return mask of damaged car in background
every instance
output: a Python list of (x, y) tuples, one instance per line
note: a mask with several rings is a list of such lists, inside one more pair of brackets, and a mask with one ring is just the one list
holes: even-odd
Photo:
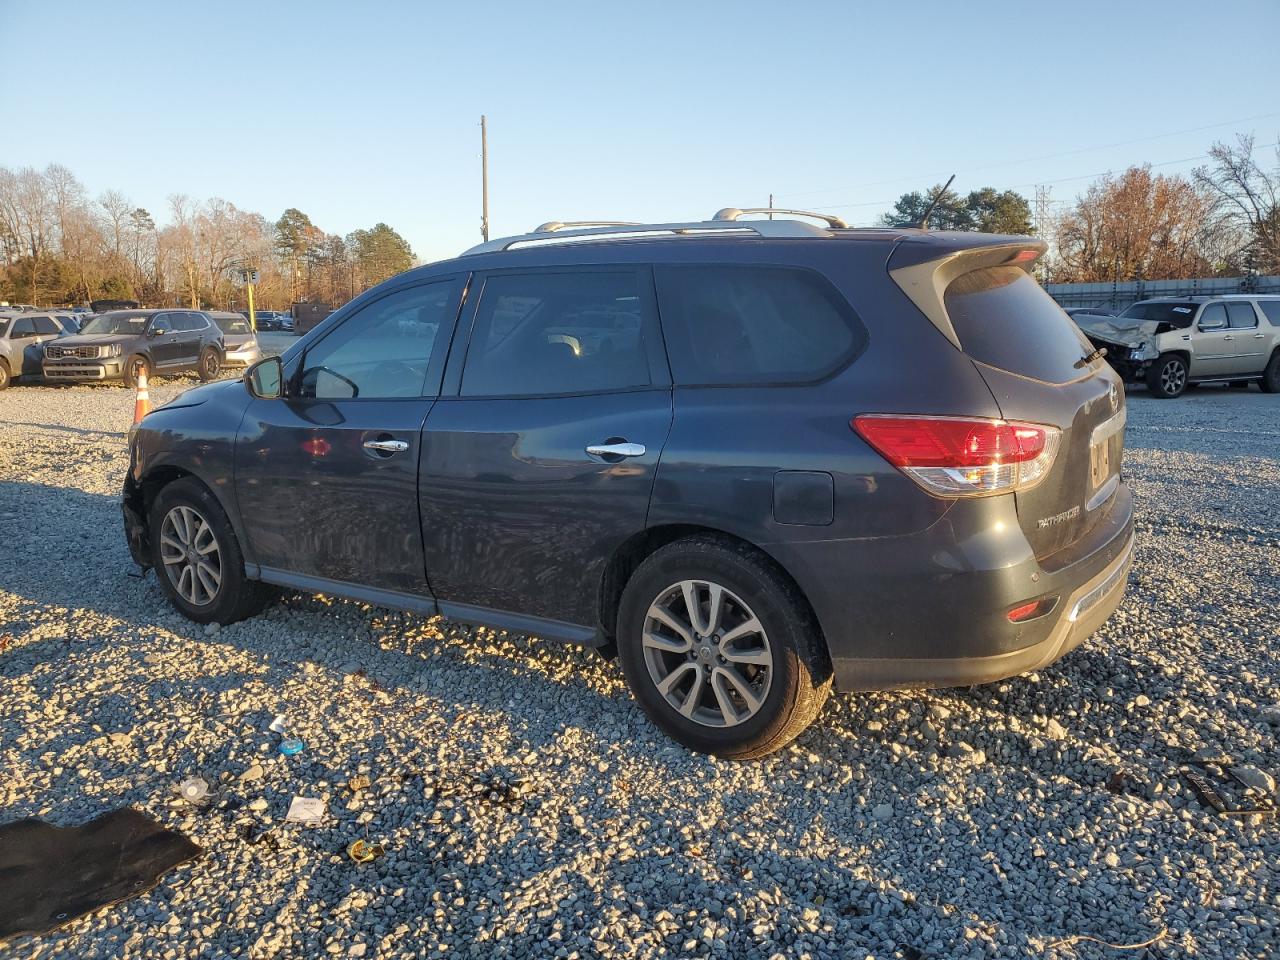
[(1107, 360), (1126, 382), (1144, 382), (1156, 398), (1177, 398), (1191, 385), (1216, 381), (1244, 387), (1256, 381), (1265, 392), (1280, 392), (1280, 296), (1231, 295), (1214, 297), (1165, 298), (1139, 301), (1114, 317), (1097, 314), (1076, 314), (1073, 319), (1096, 348), (1105, 349)]

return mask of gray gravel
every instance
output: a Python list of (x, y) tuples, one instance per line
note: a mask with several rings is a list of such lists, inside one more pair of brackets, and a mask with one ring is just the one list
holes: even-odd
[[(1082, 650), (1038, 674), (976, 689), (834, 697), (818, 724), (788, 749), (759, 763), (722, 763), (676, 748), (649, 726), (626, 692), (619, 669), (589, 651), (330, 599), (291, 595), (257, 619), (216, 631), (173, 615), (153, 580), (133, 578), (116, 506), (133, 396), (115, 387), (14, 388), (0, 394), (0, 639), (0, 821), (31, 815), (74, 824), (127, 803), (188, 834), (207, 851), (142, 897), (81, 919), (55, 934), (7, 945), (19, 957), (353, 956), (1100, 957), (1118, 954), (1078, 935), (1129, 945), (1166, 933), (1156, 947), (1123, 956), (1268, 957), (1280, 952), (1280, 824), (1212, 816), (1176, 777), (1188, 757), (1222, 755), (1265, 788), (1280, 771), (1280, 397), (1207, 387), (1173, 403), (1132, 394), (1126, 468), (1140, 503), (1137, 559), (1130, 594), (1117, 614)], [(326, 821), (316, 828), (282, 823), (292, 796), (326, 800)], [(198, 774), (218, 792), (211, 809), (185, 805), (173, 785)], [(386, 857), (359, 867), (344, 852), (353, 839), (385, 841)], [(279, 713), (306, 750), (286, 759), (267, 725)], [(160, 380), (153, 394), (163, 400), (184, 386)], [(363, 773), (373, 785), (353, 793), (345, 782)]]

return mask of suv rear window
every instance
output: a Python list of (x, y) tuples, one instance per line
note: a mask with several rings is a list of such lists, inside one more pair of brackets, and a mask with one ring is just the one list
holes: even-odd
[(656, 268), (659, 299), (673, 377), (677, 385), (779, 384), (809, 382), (823, 378), (848, 363), (865, 342), (864, 329), (848, 304), (828, 281), (811, 271), (786, 267), (681, 265)]
[(1075, 363), (1092, 350), (1075, 325), (1031, 276), (1019, 267), (1001, 266), (978, 270), (958, 276), (948, 287), (944, 297), (945, 307), (964, 351), (979, 362), (1023, 376), (1047, 382), (1060, 383), (1078, 378), (1083, 372)]

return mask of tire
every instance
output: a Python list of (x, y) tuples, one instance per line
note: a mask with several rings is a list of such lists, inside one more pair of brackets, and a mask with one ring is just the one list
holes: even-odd
[(1184, 392), (1187, 386), (1188, 370), (1186, 359), (1176, 354), (1168, 354), (1159, 358), (1146, 373), (1147, 385), (1153, 396), (1162, 399), (1176, 398)]
[[(733, 759), (752, 759), (776, 751), (798, 736), (818, 715), (832, 688), (831, 664), (815, 620), (797, 588), (774, 565), (747, 546), (710, 537), (698, 537), (674, 542), (657, 550), (636, 569), (623, 591), (617, 623), (619, 658), (629, 687), (651, 720), (673, 739), (694, 750)], [(699, 623), (704, 629), (711, 618), (712, 587), (720, 588), (720, 614), (706, 635), (692, 630), (687, 640), (665, 620), (653, 617), (656, 608), (686, 628), (693, 626), (683, 584), (692, 584)], [(723, 647), (713, 633), (728, 636), (741, 626), (748, 630)], [(726, 653), (753, 658), (752, 662), (724, 658)], [(745, 627), (754, 619), (761, 629)]]
[(138, 383), (138, 374), (140, 370), (145, 370), (149, 381), (152, 375), (152, 366), (148, 358), (140, 354), (135, 354), (128, 358), (123, 369), (123, 377), (127, 386), (136, 390)]
[(221, 357), (216, 347), (208, 346), (201, 351), (197, 364), (197, 374), (202, 381), (207, 382), (217, 379), (221, 366)]
[(10, 386), (11, 380), (8, 364), (4, 359), (0, 359), (0, 391)]
[(1272, 355), (1264, 371), (1260, 384), (1261, 389), (1268, 393), (1280, 393), (1280, 350), (1276, 350)]
[[(230, 624), (253, 615), (261, 610), (274, 592), (266, 585), (246, 578), (242, 551), (227, 516), (211, 492), (197, 480), (187, 477), (166, 485), (156, 497), (149, 514), (150, 553), (157, 580), (172, 605), (187, 618), (198, 623)], [(191, 561), (197, 557), (206, 570), (198, 574)], [(184, 545), (195, 548), (184, 553), (180, 548)]]

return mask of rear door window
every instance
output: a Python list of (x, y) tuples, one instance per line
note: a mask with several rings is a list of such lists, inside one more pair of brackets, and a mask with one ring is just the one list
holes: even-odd
[(1258, 305), (1271, 325), (1280, 327), (1280, 300), (1266, 300), (1259, 301)]
[(614, 272), (590, 271), (491, 275), (484, 283), (466, 356), (460, 395), (501, 397), (564, 395), (643, 388), (651, 384), (639, 273), (632, 270)]
[(945, 306), (962, 348), (970, 357), (984, 364), (1037, 380), (1059, 383), (1077, 379), (1087, 371), (1078, 362), (1093, 350), (1075, 325), (1031, 276), (1019, 267), (1001, 266), (977, 270), (957, 277), (948, 287), (944, 296)]
[(1249, 329), (1257, 326), (1257, 318), (1252, 304), (1246, 301), (1234, 301), (1227, 304), (1229, 323), (1230, 329)]
[(846, 365), (865, 343), (865, 330), (849, 305), (826, 279), (811, 271), (793, 268), (725, 265), (674, 265), (655, 268), (661, 313), (673, 378), (678, 385), (730, 385), (803, 383), (822, 379)]

